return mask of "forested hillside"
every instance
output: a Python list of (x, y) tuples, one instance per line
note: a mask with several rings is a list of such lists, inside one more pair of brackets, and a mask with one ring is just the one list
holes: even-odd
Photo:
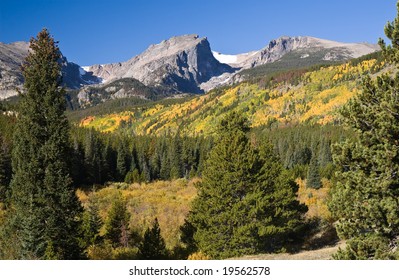
[(294, 70), (279, 72), (245, 82), (235, 86), (215, 90), (203, 96), (197, 97), (184, 102), (171, 104), (158, 103), (133, 107), (128, 111), (104, 115), (99, 114), (86, 116), (80, 124), (85, 127), (91, 127), (104, 132), (120, 130), (132, 135), (160, 135), (178, 132), (189, 135), (209, 135), (214, 134), (216, 124), (231, 111), (236, 111), (250, 119), (252, 127), (265, 126), (281, 126), (301, 124), (330, 124), (338, 121), (335, 112), (359, 91), (359, 83), (366, 74), (374, 74), (385, 69), (379, 54), (377, 53), (344, 64), (310, 69)]

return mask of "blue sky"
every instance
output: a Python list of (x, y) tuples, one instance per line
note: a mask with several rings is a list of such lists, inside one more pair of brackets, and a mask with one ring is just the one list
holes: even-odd
[(343, 42), (365, 42), (376, 43), (379, 37), (383, 36), (383, 27), (396, 16), (396, 0), (334, 0), (330, 1), (318, 0), (247, 0), (243, 1), (227, 0), (167, 0), (163, 1), (159, 0), (80, 0), (0, 0), (0, 42), (28, 41), (30, 37), (34, 36), (45, 26), (59, 43), (62, 52), (68, 59), (81, 65), (88, 65), (124, 61), (143, 51), (151, 44), (155, 44), (172, 36), (187, 34), (197, 34), (208, 37), (212, 49), (228, 54), (240, 53), (262, 48), (271, 40), (284, 35), (293, 36), (306, 35)]

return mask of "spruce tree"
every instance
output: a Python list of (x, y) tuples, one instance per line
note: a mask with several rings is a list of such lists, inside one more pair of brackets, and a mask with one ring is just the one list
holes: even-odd
[(70, 157), (71, 164), (71, 168), (70, 173), (73, 181), (75, 185), (81, 185), (85, 183), (85, 172), (81, 172), (86, 169), (84, 169), (84, 150), (81, 144), (75, 136), (72, 140), (72, 149)]
[(168, 180), (170, 177), (170, 164), (166, 153), (165, 152), (162, 156), (160, 168), (160, 175), (161, 179), (166, 180)]
[(117, 151), (117, 159), (116, 168), (119, 182), (120, 181), (124, 181), (124, 179), (128, 170), (127, 161), (127, 152), (124, 144), (121, 140), (118, 144)]
[(168, 252), (166, 248), (165, 242), (162, 236), (161, 237), (161, 232), (157, 218), (155, 218), (154, 223), (152, 227), (147, 229), (144, 235), (143, 242), (140, 244), (139, 249), (138, 257), (142, 260), (163, 260), (168, 259)]
[(61, 86), (61, 69), (59, 63), (61, 54), (57, 44), (47, 30), (43, 29), (36, 38), (32, 38), (30, 42), (30, 52), (22, 68), (25, 81), (24, 90), (20, 95), (18, 118), (14, 133), (14, 147), (12, 157), (12, 166), (14, 174), (11, 185), (12, 193), (12, 202), (15, 210), (16, 220), (14, 224), (22, 249), (18, 257), (41, 259), (45, 258), (76, 259), (82, 257), (82, 250), (79, 246), (78, 234), (82, 209), (76, 195), (68, 172), (69, 144), (69, 125), (64, 113), (66, 106), (64, 90)]
[(380, 38), (379, 40), (379, 44), (383, 52), (383, 54), (386, 60), (393, 63), (399, 63), (399, 8), (399, 0), (397, 3), (397, 16), (394, 20), (393, 22), (388, 22), (384, 29), (386, 35), (388, 39), (390, 39), (392, 45), (386, 45), (385, 41), (384, 40)]
[(84, 160), (85, 166), (84, 170), (86, 174), (86, 184), (100, 184), (104, 182), (104, 172), (103, 168), (104, 162), (102, 151), (102, 143), (99, 138), (98, 131), (97, 133), (94, 129), (90, 129), (88, 133), (86, 133), (85, 137)]
[(116, 247), (123, 245), (121, 241), (124, 234), (129, 231), (129, 225), (130, 215), (127, 209), (126, 201), (121, 198), (117, 198), (113, 203), (109, 211), (107, 219), (105, 223), (105, 228), (106, 232), (104, 238), (110, 241), (113, 246)]
[(320, 167), (324, 167), (332, 163), (331, 146), (331, 141), (324, 138), (323, 138), (321, 142), (321, 144), (319, 154), (319, 158), (318, 162)]
[(103, 224), (102, 220), (99, 214), (99, 210), (96, 204), (89, 200), (89, 204), (83, 215), (82, 230), (82, 240), (84, 247), (89, 247), (87, 246), (99, 244), (101, 240), (100, 231)]
[(142, 157), (141, 163), (142, 161), (141, 183), (142, 182), (147, 182), (147, 183), (151, 181), (151, 171), (149, 167), (149, 165), (144, 155)]
[(217, 141), (205, 164), (202, 181), (198, 186), (198, 195), (193, 204), (192, 210), (189, 216), (189, 221), (196, 229), (194, 236), (196, 244), (201, 251), (214, 258), (225, 258), (247, 254), (252, 254), (269, 251), (273, 251), (284, 246), (288, 235), (296, 231), (302, 223), (302, 215), (306, 210), (305, 206), (299, 204), (296, 198), (297, 185), (286, 176), (279, 161), (272, 151), (271, 145), (262, 145), (262, 148), (258, 148), (251, 144), (247, 135), (249, 128), (247, 120), (235, 113), (231, 113), (219, 125)]
[[(352, 140), (348, 140), (334, 147), (334, 161), (339, 170), (337, 174), (337, 183), (332, 192), (332, 198), (330, 202), (331, 213), (338, 219), (337, 228), (339, 236), (343, 239), (348, 239), (346, 249), (339, 252), (335, 257), (347, 259), (382, 259), (394, 257), (392, 253), (398, 247), (399, 225), (399, 142), (399, 73), (392, 77), (385, 74), (378, 76), (375, 81), (368, 77), (364, 79), (361, 93), (350, 101), (341, 111), (342, 118), (345, 125), (353, 129), (357, 137)], [(380, 41), (383, 52), (388, 61), (395, 63), (399, 62), (399, 47), (398, 43), (399, 35), (399, 5), (398, 8), (398, 15), (394, 22), (388, 24), (385, 30), (388, 38), (392, 40), (392, 46), (385, 46), (382, 40)]]
[(190, 254), (195, 253), (198, 249), (197, 245), (195, 241), (194, 236), (196, 229), (187, 219), (185, 219), (184, 224), (179, 228), (180, 230), (180, 240), (181, 242), (184, 246), (184, 254), (187, 258)]
[(310, 162), (308, 170), (307, 177), (306, 186), (310, 188), (318, 189), (322, 187), (322, 184), (319, 169), (319, 165), (317, 159), (315, 155), (313, 155)]
[(2, 143), (1, 134), (0, 137), (0, 202), (4, 202), (6, 199), (7, 186), (6, 185), (6, 156), (2, 148), (1, 147)]
[(11, 163), (10, 150), (9, 146), (3, 138), (1, 134), (0, 135), (0, 202), (5, 202), (7, 199), (9, 195), (9, 185), (11, 177)]
[(181, 164), (182, 166), (181, 153), (182, 153), (181, 148), (182, 144), (181, 141), (181, 137), (177, 134), (172, 140), (170, 144), (169, 152), (170, 164), (170, 172), (169, 177), (170, 179), (174, 179), (181, 178), (182, 176), (182, 171)]

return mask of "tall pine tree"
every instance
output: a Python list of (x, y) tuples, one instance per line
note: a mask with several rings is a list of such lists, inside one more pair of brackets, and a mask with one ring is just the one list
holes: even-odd
[(9, 145), (3, 138), (1, 134), (0, 135), (0, 202), (5, 202), (8, 196), (9, 188), (9, 184), (11, 176), (11, 165), (10, 150)]
[(164, 260), (168, 258), (168, 252), (166, 248), (165, 242), (162, 236), (161, 237), (161, 232), (157, 218), (155, 218), (154, 223), (152, 227), (147, 229), (144, 235), (143, 242), (140, 244), (139, 249), (138, 257), (142, 260)]
[(99, 244), (102, 239), (100, 235), (100, 230), (103, 224), (99, 212), (98, 206), (94, 202), (89, 200), (88, 206), (83, 215), (82, 222), (82, 242), (84, 247), (90, 247), (88, 246)]
[(121, 142), (123, 141), (121, 139), (118, 143), (117, 150), (117, 158), (116, 169), (118, 178), (116, 178), (120, 181), (124, 181), (126, 174), (128, 170), (128, 164), (127, 166), (128, 160), (128, 155), (126, 150), (125, 143)]
[(214, 258), (226, 258), (240, 255), (271, 251), (282, 247), (287, 239), (288, 235), (296, 231), (301, 225), (302, 214), (306, 211), (306, 207), (299, 204), (296, 198), (297, 185), (285, 176), (281, 165), (268, 144), (259, 149), (250, 143), (247, 134), (249, 130), (247, 120), (236, 113), (232, 113), (220, 123), (218, 139), (205, 164), (202, 181), (198, 186), (198, 195), (193, 204), (192, 211), (189, 216), (189, 221), (196, 229), (194, 236), (196, 244), (201, 251)]
[[(338, 220), (337, 229), (339, 236), (343, 239), (348, 239), (346, 249), (339, 252), (335, 258), (352, 259), (385, 259), (394, 257), (393, 252), (398, 248), (399, 224), (399, 94), (399, 73), (394, 77), (384, 74), (373, 80), (368, 76), (364, 79), (361, 93), (349, 102), (341, 111), (343, 121), (345, 125), (353, 129), (358, 136), (353, 140), (348, 140), (336, 146), (334, 150), (334, 162), (340, 169), (337, 175), (337, 183), (332, 192), (332, 198), (330, 202), (330, 209)], [(384, 42), (380, 41), (383, 52), (388, 61), (399, 63), (399, 2), (398, 4), (398, 15), (393, 23), (389, 23), (385, 29), (386, 36), (392, 41), (392, 46), (386, 46)]]
[(129, 225), (130, 215), (127, 209), (127, 205), (125, 200), (121, 196), (113, 202), (111, 207), (109, 211), (105, 226), (106, 234), (105, 232), (104, 238), (110, 241), (113, 246), (116, 247), (123, 245), (122, 238), (129, 230)]
[(322, 184), (319, 170), (319, 166), (318, 161), (315, 155), (313, 155), (310, 162), (307, 174), (307, 181), (306, 183), (307, 187), (311, 188), (318, 189), (322, 187)]
[(17, 258), (52, 259), (77, 259), (82, 257), (82, 250), (79, 245), (79, 222), (82, 211), (81, 206), (77, 198), (68, 172), (69, 144), (69, 125), (64, 113), (66, 106), (64, 91), (61, 87), (61, 68), (59, 63), (61, 54), (57, 44), (47, 30), (43, 29), (37, 36), (30, 41), (30, 52), (23, 65), (24, 85), (24, 90), (20, 97), (18, 117), (14, 135), (14, 146), (12, 158), (12, 165), (14, 174), (11, 185), (12, 195), (12, 202), (15, 209), (16, 221), (13, 225), (21, 243), (21, 249)]

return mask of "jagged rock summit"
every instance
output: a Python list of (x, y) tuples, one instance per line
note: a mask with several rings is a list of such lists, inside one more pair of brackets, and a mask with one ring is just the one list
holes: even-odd
[(282, 36), (280, 38), (270, 41), (268, 45), (259, 51), (253, 51), (248, 53), (233, 55), (227, 55), (216, 52), (214, 52), (215, 57), (221, 62), (228, 64), (233, 67), (244, 69), (250, 68), (269, 63), (274, 62), (280, 59), (285, 55), (292, 52), (299, 54), (299, 59), (314, 58), (323, 61), (341, 61), (359, 57), (379, 50), (380, 49), (378, 45), (365, 43), (344, 43), (338, 42), (306, 36), (295, 36), (297, 37)]
[(29, 43), (25, 42), (14, 42), (16, 43), (6, 44), (0, 43), (0, 99), (15, 95), (17, 88), (21, 88), (23, 82), (23, 78), (22, 73), (20, 68), (23, 61), (28, 53), (29, 47)]
[(170, 93), (183, 92), (199, 93), (204, 92), (199, 88), (199, 84), (207, 81), (213, 77), (227, 72), (230, 73), (235, 71), (231, 66), (221, 63), (214, 58), (207, 37), (201, 38), (197, 35), (184, 35), (182, 36), (173, 37), (158, 44), (149, 46), (149, 48), (142, 53), (125, 62), (121, 63), (90, 66), (87, 70), (107, 81), (117, 80), (123, 78), (135, 78), (147, 86), (153, 87), (161, 91)]

